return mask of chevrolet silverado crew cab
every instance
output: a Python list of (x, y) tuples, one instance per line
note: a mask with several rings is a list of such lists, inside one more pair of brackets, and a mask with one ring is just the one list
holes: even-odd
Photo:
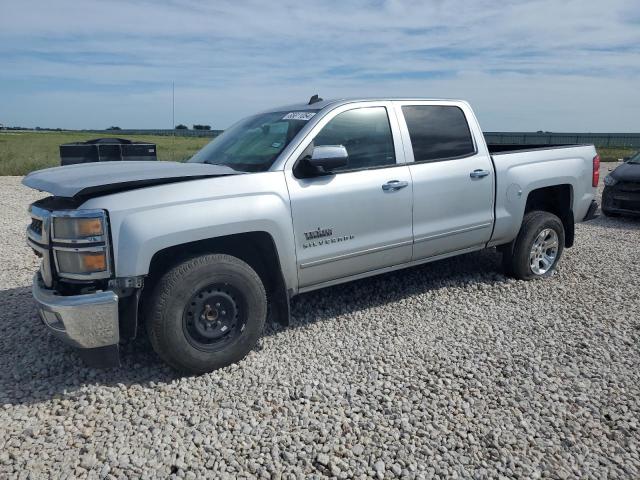
[(348, 281), (496, 246), (502, 253), (506, 272), (517, 279), (530, 280), (551, 276), (565, 248), (573, 245), (575, 223), (595, 217), (599, 159), (592, 145), (543, 146), (487, 145), (470, 105), (463, 101), (414, 99), (367, 99), (324, 101), (314, 96), (308, 103), (278, 108), (240, 120), (185, 163), (109, 162), (74, 165), (32, 172), (23, 184), (53, 195), (31, 204), (28, 243), (43, 260), (32, 289), (43, 322), (50, 331), (81, 350), (86, 361), (94, 366), (119, 364), (118, 342), (135, 337), (142, 323), (157, 354), (172, 367), (192, 373), (211, 371), (242, 359), (257, 343), (268, 315), (285, 324), (289, 321), (289, 299), (298, 294)]

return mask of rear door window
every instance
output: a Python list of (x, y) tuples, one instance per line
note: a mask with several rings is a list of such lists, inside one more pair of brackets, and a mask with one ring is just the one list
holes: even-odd
[(453, 106), (423, 105), (404, 105), (402, 110), (408, 129), (414, 155), (415, 162), (430, 162), (465, 157), (476, 153), (475, 147), (469, 127), (463, 111), (459, 107)]

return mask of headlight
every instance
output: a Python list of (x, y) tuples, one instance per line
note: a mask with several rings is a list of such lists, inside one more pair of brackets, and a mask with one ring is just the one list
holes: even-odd
[(618, 182), (618, 180), (614, 178), (610, 175), (607, 175), (604, 180), (605, 187), (606, 186), (613, 186), (617, 184)]
[(106, 211), (100, 210), (81, 210), (56, 211), (52, 213), (52, 233), (53, 255), (57, 273), (60, 277), (77, 280), (92, 280), (110, 278), (111, 272), (108, 227)]
[(53, 219), (53, 228), (52, 237), (54, 241), (70, 241), (74, 243), (83, 242), (83, 243), (104, 241), (105, 229), (105, 216), (103, 211), (85, 210), (86, 211), (78, 210), (67, 213), (57, 212)]

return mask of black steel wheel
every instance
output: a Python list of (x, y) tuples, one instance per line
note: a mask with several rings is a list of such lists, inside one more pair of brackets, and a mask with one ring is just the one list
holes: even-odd
[(165, 272), (143, 304), (147, 330), (153, 348), (164, 361), (178, 370), (190, 373), (205, 373), (234, 363), (245, 357), (253, 348), (261, 335), (266, 318), (267, 304), (265, 289), (259, 276), (251, 266), (236, 257), (224, 254), (208, 254), (186, 260)]
[(204, 351), (214, 351), (222, 349), (231, 342), (236, 339), (243, 330), (246, 324), (246, 310), (241, 292), (231, 285), (226, 283), (216, 283), (205, 287), (197, 291), (191, 298), (185, 308), (183, 316), (183, 327), (186, 338), (194, 347)]

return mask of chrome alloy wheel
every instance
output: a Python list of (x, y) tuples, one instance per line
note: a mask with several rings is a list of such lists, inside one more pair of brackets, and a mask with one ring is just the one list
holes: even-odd
[(530, 254), (530, 266), (534, 274), (539, 275), (543, 275), (549, 271), (554, 264), (558, 254), (559, 241), (557, 233), (552, 228), (546, 228), (540, 232), (534, 241), (532, 247)]

